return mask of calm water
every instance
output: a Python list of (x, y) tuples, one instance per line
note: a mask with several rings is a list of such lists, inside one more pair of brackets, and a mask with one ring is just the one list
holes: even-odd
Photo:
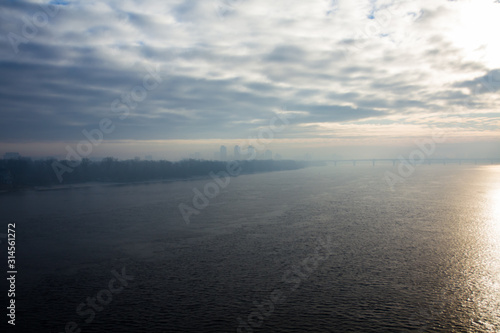
[[(207, 180), (120, 186), (97, 186), (85, 189), (7, 194), (0, 195), (0, 211), (3, 221), (16, 222), (18, 267), (16, 327), (31, 332), (64, 332), (67, 322), (75, 322), (83, 332), (238, 332), (427, 332), (500, 332), (500, 166), (420, 166), (414, 174), (392, 191), (383, 179), (387, 166), (328, 167), (235, 177), (187, 226), (178, 210), (179, 202), (192, 205), (193, 187), (202, 190)], [(123, 272), (133, 277), (121, 291), (113, 294), (107, 290), (114, 271)], [(76, 307), (97, 295), (106, 303), (94, 311), (95, 316), (77, 314)], [(91, 308), (84, 304), (80, 312)]]

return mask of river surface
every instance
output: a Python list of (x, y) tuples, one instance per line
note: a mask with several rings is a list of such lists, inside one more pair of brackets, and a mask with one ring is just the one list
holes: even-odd
[[(500, 166), (446, 165), (421, 165), (410, 175), (391, 189), (384, 178), (386, 170), (398, 174), (392, 166), (359, 166), (319, 167), (300, 170), (247, 175), (234, 178), (222, 189), (211, 179), (201, 180), (115, 186), (92, 186), (87, 188), (52, 191), (27, 191), (0, 195), (1, 233), (7, 233), (7, 223), (16, 223), (16, 328), (21, 332), (172, 332), (500, 332)], [(193, 208), (194, 193), (206, 188), (211, 198), (195, 201), (198, 207), (187, 223), (180, 212), (179, 203)], [(5, 238), (0, 238), (2, 251), (6, 253)]]

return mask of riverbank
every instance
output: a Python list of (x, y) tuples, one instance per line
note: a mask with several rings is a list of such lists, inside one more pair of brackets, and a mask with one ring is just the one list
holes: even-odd
[[(0, 188), (0, 194), (27, 191), (36, 191), (41, 192), (52, 191), (75, 190), (87, 189), (95, 187), (122, 186), (147, 184), (166, 183), (185, 181), (193, 181), (198, 180), (211, 179), (210, 174), (212, 172), (216, 173), (221, 171), (217, 170), (215, 171), (211, 171), (204, 175), (195, 175), (184, 177), (163, 178), (159, 179), (143, 180), (117, 181), (96, 181), (76, 182), (68, 184), (36, 185), (27, 185), (6, 187)], [(248, 170), (246, 173), (244, 167), (238, 176), (271, 172), (296, 170), (314, 166), (322, 166), (325, 164), (313, 162), (297, 162), (294, 168), (277, 168), (269, 170)]]
[(228, 167), (240, 170), (237, 174), (242, 174), (300, 169), (309, 166), (318, 165), (318, 162), (313, 162), (286, 160), (249, 160), (227, 161), (185, 160), (176, 162), (162, 161), (119, 160), (112, 158), (106, 158), (101, 161), (95, 162), (88, 160), (82, 160), (77, 166), (68, 161), (19, 159), (0, 160), (0, 191), (14, 191), (26, 189), (47, 190), (56, 190), (86, 187), (90, 184), (101, 183), (108, 184), (127, 183), (125, 184), (164, 181), (174, 181), (190, 179), (196, 179), (208, 177), (212, 173), (217, 174), (221, 172), (226, 172)]

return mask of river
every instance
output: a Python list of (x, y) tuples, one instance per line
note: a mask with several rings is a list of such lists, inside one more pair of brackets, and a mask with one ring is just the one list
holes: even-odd
[[(317, 167), (299, 170), (246, 175), (232, 178), (222, 187), (211, 179), (162, 183), (92, 186), (85, 188), (54, 191), (25, 191), (0, 195), (0, 213), (4, 222), (16, 224), (16, 328), (39, 332), (174, 332), (490, 332), (500, 329), (500, 166), (420, 165), (413, 174), (391, 188), (384, 179), (385, 171), (398, 172), (391, 166), (359, 166)], [(180, 203), (193, 209), (187, 224), (179, 209)], [(195, 194), (204, 192), (207, 187), (209, 195), (193, 204)]]

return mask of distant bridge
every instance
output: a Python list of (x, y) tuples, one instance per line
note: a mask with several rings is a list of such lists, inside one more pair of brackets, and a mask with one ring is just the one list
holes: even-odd
[[(435, 164), (440, 164), (444, 165), (451, 164), (456, 164), (460, 165), (465, 164), (481, 165), (490, 164), (500, 164), (500, 158), (478, 158), (474, 159), (468, 158), (425, 158), (427, 159), (417, 160), (414, 164), (426, 164), (430, 165)], [(350, 165), (355, 166), (359, 163), (366, 164), (370, 164), (373, 166), (380, 162), (391, 163), (395, 166), (403, 160), (397, 159), (340, 159), (338, 160), (325, 160), (325, 162), (336, 165)], [(409, 162), (408, 160), (404, 160)]]

